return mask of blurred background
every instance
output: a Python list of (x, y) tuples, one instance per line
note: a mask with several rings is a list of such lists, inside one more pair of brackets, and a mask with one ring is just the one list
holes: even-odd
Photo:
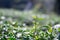
[(29, 10), (34, 10), (32, 9), (36, 8), (36, 10), (40, 11), (44, 11), (47, 12), (45, 11), (49, 12), (52, 11), (50, 12), (54, 11), (58, 13), (59, 15), (59, 10), (60, 4), (59, 6), (60, 1), (58, 0), (0, 0), (0, 8), (11, 9), (16, 9), (20, 11), (22, 11), (26, 10), (24, 11)]
[[(60, 13), (60, 0), (0, 0), (0, 17), (1, 15), (0, 20), (2, 16), (2, 19), (5, 21), (13, 21), (11, 22), (15, 21), (20, 22), (25, 22), (26, 20), (31, 21), (33, 21), (32, 15), (33, 17), (34, 15), (40, 17), (44, 17), (45, 18), (46, 17), (55, 18), (56, 16), (59, 17)], [(30, 23), (29, 21), (28, 23)], [(60, 18), (58, 18), (58, 19), (59, 19)], [(1, 19), (1, 21), (2, 21), (2, 20)], [(58, 21), (58, 20), (57, 19), (57, 21)]]
[[(56, 15), (59, 16), (60, 15), (60, 0), (0, 0), (0, 15), (3, 16), (4, 19), (4, 16), (9, 19), (8, 20), (12, 20), (13, 19), (13, 20), (16, 19), (17, 22), (17, 19), (21, 19), (22, 20), (22, 19), (26, 19), (26, 20), (28, 19), (28, 20), (32, 20), (32, 18), (31, 18), (33, 15), (36, 15), (36, 14), (40, 16), (41, 14), (44, 14), (44, 16), (48, 15), (49, 17), (51, 17), (53, 13), (53, 15)], [(11, 19), (11, 17), (14, 17)], [(19, 18), (22, 17), (22, 18)], [(12, 16), (10, 17), (10, 16)], [(9, 18), (10, 17), (10, 19)], [(49, 16), (50, 15), (50, 16)], [(7, 19), (6, 20), (7, 20)]]

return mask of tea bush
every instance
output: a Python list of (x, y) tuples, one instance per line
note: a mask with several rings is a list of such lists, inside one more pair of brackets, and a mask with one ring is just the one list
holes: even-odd
[[(58, 40), (59, 38), (58, 36), (59, 36), (60, 28), (57, 26), (56, 28), (54, 28), (55, 26), (54, 25), (56, 25), (56, 24), (60, 23), (60, 18), (54, 15), (46, 15), (44, 14), (43, 16), (42, 14), (38, 14), (38, 13), (37, 14), (33, 15), (34, 13), (31, 13), (31, 15), (29, 16), (29, 15), (23, 15), (21, 14), (21, 16), (18, 17), (16, 17), (16, 14), (15, 17), (13, 15), (11, 16), (12, 15), (6, 17), (6, 15), (2, 15), (2, 16), (0, 15), (0, 40)], [(29, 18), (32, 19), (32, 21), (31, 20), (32, 24), (31, 25), (26, 25), (26, 23), (23, 22), (26, 20), (26, 21), (30, 21)], [(24, 12), (20, 12), (25, 14)], [(28, 16), (28, 19), (27, 19), (27, 16)], [(30, 22), (27, 22), (30, 23)], [(18, 19), (16, 20), (16, 19)], [(18, 12), (17, 12), (18, 13)], [(1, 13), (0, 14), (1, 14)], [(3, 13), (4, 14), (4, 13)], [(25, 16), (26, 16), (26, 17)], [(16, 18), (15, 17), (16, 17)], [(31, 18), (30, 17), (31, 17)], [(58, 28), (57, 27), (58, 27)], [(57, 29), (56, 29), (57, 28)]]
[[(41, 18), (36, 17), (38, 16), (33, 16), (33, 26), (31, 26), (29, 30), (26, 25), (25, 28), (23, 25), (21, 28), (20, 24), (19, 26), (17, 22), (4, 21), (1, 25), (0, 23), (0, 40), (55, 40), (53, 39), (57, 37), (57, 30), (53, 28), (51, 23), (44, 25), (43, 26), (43, 22), (47, 19)], [(59, 32), (60, 30), (60, 29), (58, 30)]]

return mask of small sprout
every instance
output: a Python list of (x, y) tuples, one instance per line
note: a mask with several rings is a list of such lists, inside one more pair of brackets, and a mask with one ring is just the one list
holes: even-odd
[(52, 27), (50, 27), (48, 31), (49, 32), (51, 33), (52, 31)]
[(52, 34), (48, 31), (47, 32), (48, 34)]
[(31, 16), (35, 19), (38, 17), (35, 16)]

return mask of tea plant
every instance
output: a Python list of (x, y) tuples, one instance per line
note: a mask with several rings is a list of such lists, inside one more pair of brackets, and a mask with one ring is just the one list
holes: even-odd
[[(59, 35), (58, 35), (60, 31), (60, 28), (55, 29), (55, 28), (52, 27), (57, 24), (60, 23), (60, 17), (57, 17), (53, 15), (43, 15), (36, 12), (33, 13), (31, 13), (31, 15), (27, 15), (28, 12), (17, 12), (14, 14), (15, 15), (15, 17), (12, 15), (12, 13), (8, 15), (12, 15), (11, 17), (10, 16), (7, 16), (7, 18), (5, 17), (6, 14), (5, 14), (5, 12), (4, 13), (1, 13), (1, 15), (0, 15), (0, 40), (56, 40), (58, 38), (59, 39), (59, 37), (58, 37)], [(27, 19), (31, 20), (32, 19), (32, 23), (31, 26), (30, 25), (28, 26), (28, 25), (26, 25), (26, 23), (24, 23), (25, 20), (27, 21)], [(33, 15), (35, 13), (36, 16), (33, 16)], [(21, 15), (18, 15), (18, 13)], [(19, 16), (19, 17), (16, 17), (16, 16)], [(36, 15), (36, 13), (38, 14)], [(3, 16), (2, 14), (4, 14)], [(33, 17), (31, 17), (32, 15)], [(14, 19), (16, 17), (16, 19)], [(12, 19), (14, 20), (12, 21)], [(16, 14), (17, 13), (17, 15)], [(24, 15), (23, 14), (24, 13)], [(18, 19), (16, 20), (16, 19)], [(14, 12), (13, 13), (14, 13)], [(21, 14), (20, 14), (21, 13)], [(26, 13), (26, 14), (25, 14)], [(2, 16), (2, 17), (1, 16)], [(31, 17), (31, 18), (30, 18)], [(7, 20), (8, 19), (8, 20)], [(60, 24), (59, 25), (60, 25)]]
[[(4, 23), (0, 25), (0, 40), (54, 40), (55, 37), (56, 39), (57, 33), (56, 29), (52, 28), (52, 25), (50, 23), (46, 25), (43, 25), (42, 23), (44, 20), (44, 18), (38, 18), (37, 16), (33, 16), (33, 25), (31, 29), (28, 29), (24, 27), (24, 28), (17, 24), (19, 23), (15, 22), (14, 23), (9, 21), (5, 21)], [(59, 28), (58, 30), (60, 30)], [(27, 27), (27, 26), (26, 25), (26, 27)]]

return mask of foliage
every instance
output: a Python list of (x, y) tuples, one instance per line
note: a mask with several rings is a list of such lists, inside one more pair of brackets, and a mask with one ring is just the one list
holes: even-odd
[[(32, 12), (32, 11), (30, 11), (30, 15), (29, 15), (29, 12), (25, 11), (25, 12), (17, 12), (17, 11), (12, 10), (14, 14), (15, 13), (13, 17), (12, 12), (11, 13), (9, 13), (10, 10), (8, 11), (8, 10), (3, 11), (2, 9), (0, 13), (1, 15), (0, 15), (0, 40), (54, 40), (56, 38), (57, 39), (56, 37), (57, 37), (58, 34), (60, 32), (60, 28), (58, 28), (57, 30), (53, 28), (54, 25), (58, 23), (60, 23), (60, 18), (54, 15), (46, 15), (44, 14), (43, 15), (36, 12)], [(24, 23), (24, 21), (30, 21), (30, 20), (33, 20), (31, 21), (32, 22), (32, 25), (31, 26), (26, 25), (26, 23)], [(17, 16), (19, 16), (18, 18)], [(36, 13), (37, 13), (37, 16)], [(30, 22), (27, 22), (30, 23)], [(11, 15), (9, 16), (9, 15)], [(14, 20), (12, 21), (12, 20)], [(6, 12), (5, 11), (6, 11)], [(7, 11), (8, 11), (8, 12)], [(3, 12), (4, 12), (4, 13)], [(6, 13), (6, 14), (5, 13)], [(9, 13), (9, 14), (8, 13)], [(21, 14), (20, 14), (21, 13)], [(4, 14), (4, 15), (3, 14)], [(6, 17), (7, 16), (7, 17)], [(14, 16), (15, 16), (15, 17)]]
[[(34, 28), (29, 29), (31, 30), (27, 29), (27, 25), (26, 28), (22, 26), (21, 28), (20, 24), (19, 26), (17, 22), (14, 23), (9, 21), (4, 21), (4, 23), (0, 25), (0, 40), (53, 40), (57, 35), (57, 31), (54, 29), (53, 29), (51, 24), (45, 25), (41, 25), (40, 22), (41, 24), (44, 20), (44, 18), (38, 18), (37, 16), (33, 16), (33, 26), (32, 27)], [(58, 29), (59, 30), (60, 32), (60, 29)]]

